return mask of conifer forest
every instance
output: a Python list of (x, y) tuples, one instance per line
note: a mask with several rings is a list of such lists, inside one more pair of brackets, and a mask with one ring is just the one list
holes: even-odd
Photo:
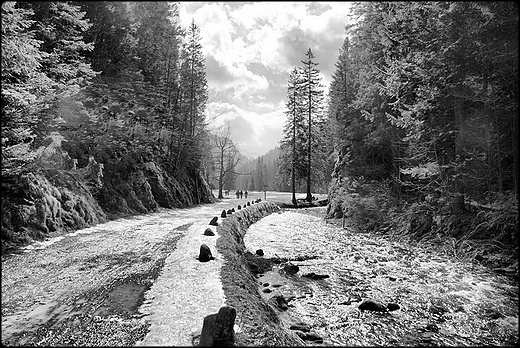
[[(185, 29), (174, 19), (179, 16), (175, 2), (6, 2), (2, 6), (2, 248), (46, 235), (55, 230), (70, 230), (122, 214), (145, 213), (161, 207), (188, 206), (212, 201), (211, 189), (234, 188), (236, 180), (258, 189), (306, 192), (306, 200), (311, 201), (311, 188), (329, 192), (328, 217), (341, 217), (345, 214), (372, 229), (397, 228), (418, 238), (456, 238), (463, 248), (477, 249), (481, 243), (501, 251), (517, 245), (518, 211), (518, 7), (513, 2), (363, 2), (353, 4), (355, 22), (345, 27), (345, 36), (327, 94), (321, 81), (318, 56), (309, 48), (287, 79), (286, 120), (278, 155), (269, 175), (260, 162), (240, 178), (240, 154), (227, 133), (209, 133), (205, 110), (209, 94), (199, 28), (195, 22)], [(224, 149), (217, 145), (227, 138)]]
[[(488, 1), (352, 2), (343, 21), (312, 22), (306, 33), (338, 26), (345, 34), (335, 37), (339, 50), (329, 52), (296, 29), (276, 32), (269, 22), (280, 1), (258, 11), (257, 3), (207, 3), (185, 7), (179, 2), (103, 1), (9, 1), (1, 4), (1, 188), (2, 344), (56, 346), (209, 345), (220, 342), (240, 346), (297, 346), (308, 345), (369, 346), (518, 345), (518, 296), (519, 32), (517, 3)], [(255, 93), (232, 80), (233, 74), (242, 74), (266, 94), (257, 96), (266, 114), (222, 102), (215, 108), (217, 94), (225, 90), (244, 105)], [(255, 62), (226, 71), (224, 62), (209, 56), (216, 47), (236, 45), (237, 57), (219, 56), (230, 60), (247, 54), (287, 70), (283, 73)], [(208, 22), (217, 19), (242, 24), (247, 41), (230, 32), (233, 45), (207, 30), (234, 27), (199, 24), (186, 8), (203, 14)], [(287, 49), (287, 58), (253, 51), (251, 40), (262, 40)], [(227, 312), (227, 337), (219, 341), (205, 331)], [(302, 10), (305, 15), (335, 12), (331, 3), (312, 2)], [(259, 157), (259, 141), (278, 142)], [(238, 139), (257, 141), (255, 151), (246, 151)], [(248, 116), (250, 133), (236, 131)], [(264, 103), (265, 95), (282, 96), (276, 103)], [(233, 122), (218, 117), (235, 112)], [(292, 7), (284, 19), (293, 19)], [(323, 58), (329, 59), (325, 76)]]

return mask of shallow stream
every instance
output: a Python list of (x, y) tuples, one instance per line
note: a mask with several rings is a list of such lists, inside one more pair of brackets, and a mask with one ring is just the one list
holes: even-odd
[[(286, 326), (303, 321), (324, 339), (323, 345), (360, 346), (386, 345), (391, 346), (484, 346), (514, 346), (518, 341), (518, 282), (495, 273), (479, 265), (455, 261), (439, 252), (425, 248), (415, 247), (377, 235), (354, 232), (326, 222), (324, 208), (311, 208), (304, 210), (286, 209), (266, 217), (251, 226), (245, 236), (245, 247), (254, 254), (257, 249), (263, 249), (265, 258), (276, 257), (304, 260), (291, 262), (300, 268), (295, 275), (285, 274), (281, 267), (277, 267), (259, 277), (259, 290), (265, 299), (281, 294), (290, 299), (288, 310), (280, 316)], [(358, 307), (366, 299), (372, 299), (384, 304), (395, 303), (401, 308), (390, 312), (361, 311)], [(314, 280), (301, 276), (312, 272), (330, 277), (324, 279)]]

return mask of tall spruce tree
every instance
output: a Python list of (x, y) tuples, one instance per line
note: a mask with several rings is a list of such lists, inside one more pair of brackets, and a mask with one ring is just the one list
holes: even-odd
[(307, 59), (300, 61), (303, 63), (302, 70), (302, 79), (301, 83), (302, 93), (302, 100), (304, 107), (306, 116), (307, 128), (307, 148), (306, 171), (306, 200), (310, 202), (312, 201), (311, 185), (313, 144), (320, 138), (313, 140), (313, 136), (317, 136), (317, 126), (321, 127), (322, 122), (324, 121), (323, 116), (324, 91), (321, 82), (320, 70), (316, 67), (320, 64), (313, 60), (315, 57), (310, 47), (305, 55)]
[(202, 139), (200, 138), (205, 135), (205, 109), (208, 98), (208, 87), (206, 78), (205, 63), (205, 58), (202, 52), (201, 40), (199, 28), (193, 20), (186, 32), (185, 41), (181, 55), (180, 84), (180, 115), (181, 119), (176, 162), (178, 168), (181, 158), (192, 161), (198, 160), (203, 156), (200, 152)]
[(292, 193), (292, 201), (293, 205), (297, 205), (296, 196), (296, 183), (304, 176), (305, 170), (304, 164), (305, 162), (305, 147), (305, 135), (304, 118), (302, 96), (302, 80), (303, 80), (301, 68), (295, 67), (290, 73), (288, 81), (286, 109), (285, 111), (286, 119), (283, 130), (283, 138), (280, 144), (280, 148), (282, 152), (279, 170), (283, 178), (289, 176), (290, 180)]

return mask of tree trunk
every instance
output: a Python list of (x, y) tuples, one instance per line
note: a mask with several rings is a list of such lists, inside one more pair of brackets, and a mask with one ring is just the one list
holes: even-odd
[(220, 169), (218, 187), (219, 185), (218, 197), (219, 199), (223, 199), (223, 185), (224, 167), (224, 149), (221, 149), (220, 165)]
[(309, 78), (309, 110), (308, 123), (309, 121), (308, 128), (308, 152), (307, 185), (307, 194), (306, 199), (308, 202), (312, 202), (311, 187), (311, 129), (312, 123), (311, 125), (312, 119), (311, 117), (312, 113), (312, 106), (311, 104), (312, 100), (312, 96), (310, 88), (310, 76)]
[(292, 198), (292, 202), (294, 206), (297, 206), (297, 204), (295, 192), (295, 185), (296, 157), (295, 159), (296, 153), (296, 110), (294, 110), (293, 117), (293, 139), (292, 160), (292, 173), (291, 178)]

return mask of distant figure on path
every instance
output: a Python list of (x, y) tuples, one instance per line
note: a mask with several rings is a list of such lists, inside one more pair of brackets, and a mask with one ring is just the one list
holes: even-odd
[(240, 195), (241, 200), (243, 196), (243, 193), (241, 189), (239, 193)]
[(236, 198), (238, 199), (240, 194), (238, 190), (236, 192)]
[(245, 191), (245, 197), (247, 200), (248, 193), (249, 192)]

